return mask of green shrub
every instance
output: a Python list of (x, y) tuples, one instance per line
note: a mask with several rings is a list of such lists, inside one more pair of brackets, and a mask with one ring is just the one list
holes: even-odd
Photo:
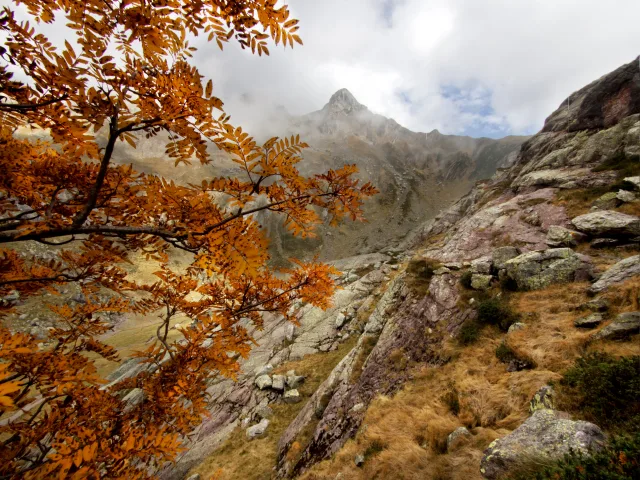
[(472, 275), (473, 275), (471, 271), (467, 270), (462, 275), (460, 279), (460, 283), (463, 287), (467, 289), (471, 289)]
[(365, 460), (369, 458), (376, 455), (384, 450), (387, 446), (382, 440), (378, 439), (374, 439), (368, 446), (364, 453)]
[(480, 301), (478, 304), (477, 310), (478, 314), (478, 323), (496, 325), (502, 330), (506, 332), (511, 325), (519, 320), (519, 315), (511, 309), (509, 305), (505, 300), (496, 298), (491, 298)]
[(617, 359), (607, 354), (597, 352), (588, 354), (576, 360), (575, 365), (565, 373), (561, 382), (562, 388), (566, 388), (576, 408), (595, 419), (596, 423), (607, 426), (623, 426), (627, 429), (640, 418), (640, 356), (624, 357)]
[(633, 436), (622, 436), (613, 438), (606, 448), (589, 456), (578, 453), (567, 454), (564, 459), (552, 465), (540, 468), (533, 465), (524, 467), (507, 478), (511, 480), (545, 480), (549, 479), (558, 480), (623, 480), (640, 478), (640, 432), (636, 432)]
[(469, 345), (475, 343), (480, 336), (481, 326), (477, 321), (469, 320), (462, 324), (458, 333), (458, 341), (463, 345)]

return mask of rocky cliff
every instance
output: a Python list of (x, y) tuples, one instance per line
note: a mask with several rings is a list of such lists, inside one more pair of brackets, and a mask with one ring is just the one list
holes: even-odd
[[(640, 355), (637, 286), (640, 270), (640, 63), (637, 59), (575, 93), (550, 116), (541, 132), (525, 142), (509, 167), (499, 170), (490, 181), (480, 183), (452, 206), (415, 230), (401, 246), (337, 262), (343, 285), (330, 311), (300, 309), (298, 327), (271, 319), (268, 331), (256, 333), (260, 345), (244, 367), (245, 376), (238, 382), (220, 381), (212, 385), (212, 417), (203, 424), (189, 453), (162, 478), (179, 478), (188, 471), (207, 473), (215, 465), (222, 466), (223, 478), (384, 478), (500, 478), (527, 459), (555, 461), (571, 449), (589, 454), (603, 447), (607, 438), (599, 427), (557, 411), (546, 383), (557, 380), (580, 354), (590, 350)], [(411, 157), (414, 134), (368, 113), (347, 91), (339, 91), (326, 108), (303, 120), (328, 133), (347, 135), (354, 115), (363, 115), (370, 128), (360, 141), (369, 145), (393, 135)], [(263, 426), (246, 433), (256, 442), (239, 448), (242, 455), (267, 446), (258, 466), (247, 456), (242, 467), (229, 459), (238, 453), (226, 438), (254, 424)], [(432, 132), (420, 141), (442, 151), (462, 150), (464, 141)], [(277, 373), (293, 365), (306, 369), (309, 389), (289, 387), (295, 372)], [(279, 409), (286, 421), (269, 420), (264, 407)], [(423, 156), (426, 164), (437, 165), (436, 157)], [(481, 330), (481, 341), (469, 346)]]

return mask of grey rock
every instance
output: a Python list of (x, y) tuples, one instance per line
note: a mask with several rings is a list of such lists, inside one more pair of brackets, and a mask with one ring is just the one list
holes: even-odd
[(578, 452), (588, 456), (591, 451), (601, 449), (607, 439), (599, 427), (591, 423), (583, 421), (573, 421), (565, 418), (558, 412), (548, 409), (540, 409), (535, 411), (525, 422), (510, 434), (492, 442), (485, 451), (481, 464), (481, 472), (484, 477), (490, 480), (502, 478), (525, 461), (534, 461), (538, 460), (547, 462), (561, 459), (571, 451)]
[(621, 314), (611, 323), (590, 337), (595, 340), (625, 340), (629, 337), (640, 333), (640, 312), (627, 312)]
[(619, 200), (624, 203), (631, 203), (636, 201), (637, 199), (636, 195), (634, 193), (624, 190), (618, 190), (616, 198)]
[(457, 270), (455, 271), (462, 269), (462, 264), (459, 262), (448, 262), (444, 264), (444, 268), (445, 267), (451, 270)]
[(609, 308), (609, 303), (607, 299), (600, 297), (599, 298), (595, 298), (584, 304), (580, 308), (584, 310), (590, 310), (596, 312), (606, 312)]
[(296, 389), (292, 389), (287, 391), (286, 391), (283, 397), (283, 400), (287, 403), (291, 404), (298, 403), (302, 400), (302, 398), (298, 390)]
[(516, 331), (522, 330), (522, 329), (526, 328), (526, 324), (521, 322), (515, 322), (517, 323), (513, 323), (509, 328), (507, 334), (512, 333)]
[(285, 387), (285, 383), (286, 381), (285, 376), (281, 375), (273, 375), (272, 378), (272, 383), (271, 388), (280, 392), (284, 391)]
[(492, 259), (494, 267), (499, 270), (504, 268), (505, 263), (513, 258), (517, 257), (520, 253), (519, 249), (515, 247), (511, 246), (507, 246), (503, 247), (500, 247), (492, 251)]
[(591, 236), (598, 237), (636, 236), (640, 235), (640, 219), (636, 216), (609, 210), (604, 210), (590, 213), (576, 217), (571, 221), (576, 229)]
[(364, 410), (365, 406), (365, 404), (363, 403), (356, 403), (351, 409), (352, 412), (358, 412)]
[(604, 238), (598, 238), (591, 241), (590, 247), (594, 249), (611, 248), (616, 246), (620, 244), (620, 239)]
[(273, 410), (267, 405), (261, 405), (256, 408), (255, 414), (262, 419), (267, 419), (272, 417), (273, 415)]
[(194, 474), (187, 478), (186, 480), (201, 480), (201, 476), (198, 474)]
[(246, 431), (246, 435), (249, 440), (252, 440), (263, 435), (266, 431), (270, 423), (269, 419), (262, 419), (259, 423), (253, 426), (249, 427)]
[(491, 275), (473, 274), (471, 280), (471, 288), (478, 290), (484, 290), (488, 289), (493, 278)]
[(471, 268), (474, 273), (483, 274), (490, 274), (492, 265), (492, 257), (488, 255), (476, 259), (471, 262)]
[(539, 389), (530, 401), (529, 406), (529, 411), (532, 415), (536, 410), (547, 409), (555, 410), (555, 392), (551, 386), (545, 385)]
[(535, 227), (538, 227), (542, 225), (542, 220), (541, 220), (539, 212), (535, 211), (534, 211), (530, 213), (522, 216), (522, 220), (523, 222)]
[(607, 192), (593, 202), (592, 206), (595, 207), (595, 210), (607, 210), (615, 208), (621, 204), (621, 203), (617, 197), (617, 192)]
[(598, 326), (602, 323), (603, 319), (603, 315), (599, 313), (594, 313), (588, 316), (580, 318), (574, 321), (574, 326), (578, 328), (583, 328), (587, 329), (594, 328)]
[(297, 388), (304, 383), (305, 378), (304, 376), (300, 376), (293, 374), (295, 375), (288, 375), (286, 381), (287, 387), (290, 389), (295, 389)]
[(256, 378), (257, 377), (270, 374), (274, 369), (273, 365), (271, 364), (266, 364), (256, 369), (255, 374)]
[(624, 178), (624, 181), (634, 185), (635, 189), (639, 191), (640, 191), (640, 176), (636, 176), (634, 177), (628, 177)]
[(2, 298), (3, 301), (7, 303), (15, 303), (19, 301), (20, 297), (20, 293), (16, 290), (12, 290), (6, 295)]
[(578, 242), (582, 241), (587, 237), (583, 234), (572, 230), (570, 230), (558, 225), (554, 225), (548, 228), (546, 243), (551, 247), (571, 247), (576, 246)]
[(535, 290), (545, 288), (553, 284), (587, 280), (592, 277), (592, 266), (588, 259), (568, 248), (556, 248), (542, 251), (528, 252), (506, 262), (505, 267), (507, 276), (516, 282), (519, 290)]
[(335, 321), (335, 325), (336, 329), (340, 329), (341, 328), (348, 322), (349, 318), (342, 312), (340, 312), (336, 317)]
[(595, 294), (607, 289), (613, 285), (621, 283), (632, 277), (640, 274), (640, 255), (636, 255), (622, 260), (612, 266), (593, 284), (591, 286), (588, 291), (591, 294)]
[(130, 391), (125, 396), (122, 400), (125, 405), (124, 408), (124, 413), (128, 413), (145, 400), (145, 395), (144, 391), (140, 388), (135, 388)]
[(445, 274), (450, 273), (450, 269), (449, 269), (445, 267), (440, 267), (442, 268), (437, 269), (434, 271), (434, 275), (441, 275)]
[(261, 390), (263, 390), (272, 386), (272, 378), (268, 375), (264, 374), (259, 376), (255, 379), (255, 385)]
[(447, 436), (447, 450), (451, 450), (455, 445), (457, 441), (461, 438), (467, 438), (471, 437), (471, 434), (467, 428), (463, 427), (459, 427)]
[(365, 460), (365, 459), (364, 455), (360, 454), (359, 454), (355, 456), (354, 461), (354, 462), (357, 467), (361, 467), (364, 464)]

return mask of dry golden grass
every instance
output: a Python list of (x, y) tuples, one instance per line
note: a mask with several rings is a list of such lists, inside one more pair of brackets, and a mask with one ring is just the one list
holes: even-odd
[[(640, 343), (601, 342), (589, 344), (587, 340), (592, 331), (580, 331), (574, 327), (573, 321), (586, 313), (577, 308), (589, 299), (585, 293), (587, 284), (569, 284), (538, 291), (512, 294), (511, 303), (522, 315), (527, 328), (507, 335), (510, 348), (536, 361), (536, 369), (510, 373), (495, 357), (495, 349), (505, 337), (496, 327), (485, 327), (477, 343), (464, 348), (452, 340), (446, 343), (444, 353), (453, 359), (447, 364), (439, 367), (417, 369), (413, 379), (394, 398), (380, 397), (371, 403), (359, 433), (332, 458), (316, 465), (301, 477), (305, 480), (333, 480), (340, 471), (344, 480), (397, 479), (480, 480), (479, 467), (483, 452), (490, 442), (512, 431), (528, 417), (528, 402), (540, 387), (561, 378), (561, 373), (571, 366), (577, 357), (589, 350), (601, 350), (616, 355), (640, 355)], [(637, 308), (637, 296), (640, 280), (632, 280), (606, 296), (613, 305), (612, 314)], [(459, 426), (470, 428), (473, 437), (459, 441), (450, 452), (446, 452), (446, 436)], [(458, 392), (459, 412), (457, 416), (452, 413), (444, 394), (453, 388)], [(362, 468), (355, 467), (354, 456), (365, 453), (366, 461)], [(366, 455), (373, 445), (384, 445), (379, 453)]]
[[(205, 480), (219, 470), (218, 480), (263, 480), (273, 478), (277, 452), (277, 442), (288, 426), (296, 417), (305, 404), (304, 401), (297, 404), (278, 403), (271, 406), (273, 413), (265, 437), (247, 441), (244, 428), (237, 428), (226, 442), (199, 465), (191, 471), (189, 475), (199, 473)], [(309, 355), (300, 360), (285, 363), (276, 369), (274, 373), (283, 373), (289, 370), (295, 370), (296, 374), (305, 376), (305, 382), (298, 389), (305, 401), (312, 395), (340, 361), (355, 345), (357, 337), (353, 336), (333, 352)]]

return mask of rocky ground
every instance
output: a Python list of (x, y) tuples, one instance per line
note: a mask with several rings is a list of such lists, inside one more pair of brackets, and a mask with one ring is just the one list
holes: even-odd
[[(404, 458), (410, 450), (416, 466), (432, 457), (436, 448), (443, 449), (449, 462), (466, 461), (458, 470), (474, 478), (500, 478), (526, 457), (560, 458), (569, 448), (586, 452), (605, 443), (606, 433), (598, 426), (554, 409), (553, 390), (546, 386), (584, 350), (596, 348), (614, 352), (640, 353), (636, 334), (640, 333), (640, 315), (636, 287), (640, 264), (640, 74), (636, 60), (575, 93), (547, 121), (542, 131), (524, 144), (512, 167), (499, 171), (490, 181), (477, 184), (469, 194), (431, 221), (417, 228), (399, 248), (339, 261), (344, 288), (336, 296), (331, 310), (300, 309), (298, 327), (270, 319), (267, 330), (255, 333), (260, 344), (243, 367), (245, 374), (238, 382), (218, 381), (211, 385), (212, 415), (202, 426), (187, 454), (162, 479), (209, 473), (201, 462), (240, 428), (250, 438), (267, 439), (271, 433), (266, 407), (296, 403), (295, 416), (278, 430), (272, 457), (261, 460), (270, 467), (251, 478), (384, 478), (396, 444), (404, 447), (393, 455)], [(491, 360), (480, 366), (495, 398), (509, 398), (507, 410), (495, 417), (488, 414), (497, 408), (489, 399), (477, 410), (479, 388), (447, 387), (461, 396), (461, 414), (442, 413), (442, 391), (434, 391), (417, 406), (414, 392), (442, 385), (444, 373), (460, 380), (459, 371), (470, 372), (489, 351)], [(507, 299), (518, 308), (518, 321), (483, 333), (486, 346), (460, 347), (461, 330), (479, 316), (478, 301)], [(441, 440), (418, 435), (410, 447), (395, 438), (373, 438), (385, 426), (379, 412), (397, 415), (401, 404), (407, 416), (433, 408), (424, 430), (432, 432), (434, 418), (442, 420)], [(279, 373), (278, 368), (304, 358), (320, 359), (343, 348), (344, 355), (314, 390), (301, 395), (296, 386), (304, 381), (293, 371)], [(417, 477), (407, 471), (392, 478), (431, 478), (426, 469)], [(495, 359), (496, 347), (512, 345), (505, 356)], [(465, 409), (476, 412), (476, 420), (462, 421)], [(456, 454), (453, 446), (460, 441), (466, 446)], [(606, 311), (622, 291), (626, 296)], [(395, 424), (398, 432), (413, 426)], [(460, 478), (453, 474), (440, 478)]]

